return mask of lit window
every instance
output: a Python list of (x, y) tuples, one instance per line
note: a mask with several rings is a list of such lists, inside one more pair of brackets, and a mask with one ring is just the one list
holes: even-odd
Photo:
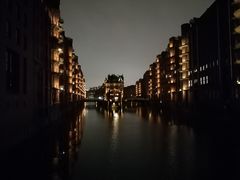
[(206, 76), (206, 84), (208, 84), (208, 76)]
[(200, 79), (200, 83), (202, 86), (202, 76)]

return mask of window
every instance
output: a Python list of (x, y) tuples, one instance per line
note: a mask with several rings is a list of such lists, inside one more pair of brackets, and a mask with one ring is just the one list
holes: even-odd
[(206, 76), (206, 84), (208, 84), (208, 76)]
[(202, 80), (202, 76), (200, 79), (200, 83), (202, 86), (203, 81)]
[(27, 27), (27, 17), (26, 13), (24, 13), (24, 17), (23, 22), (24, 27)]
[(7, 0), (8, 11), (9, 9), (11, 12), (12, 8), (12, 0)]
[(16, 41), (17, 45), (20, 45), (20, 31), (17, 27), (16, 32)]
[(28, 5), (28, 0), (24, 0), (24, 5)]
[(27, 64), (27, 60), (28, 59), (24, 58), (23, 63), (23, 93), (26, 94), (27, 92), (27, 70), (28, 72)]
[(6, 53), (6, 59), (5, 63), (6, 71), (6, 91), (10, 93), (18, 93), (19, 91), (19, 55), (16, 53), (10, 50), (7, 50)]
[(21, 18), (20, 9), (20, 5), (18, 4), (16, 4), (16, 11), (17, 19), (20, 20)]
[(28, 42), (27, 44), (27, 39), (26, 35), (24, 35), (23, 42), (23, 46), (24, 50), (27, 50), (27, 46)]
[(9, 39), (11, 38), (11, 26), (9, 22), (10, 21), (6, 21), (6, 34)]

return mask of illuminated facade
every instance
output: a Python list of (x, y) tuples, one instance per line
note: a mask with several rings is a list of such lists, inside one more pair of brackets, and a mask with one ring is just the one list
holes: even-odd
[(150, 99), (152, 95), (152, 78), (151, 80), (152, 74), (150, 69), (149, 69), (144, 73), (143, 77), (143, 81), (142, 92), (143, 90), (142, 97), (145, 98)]
[(156, 65), (155, 69), (156, 68), (155, 70), (157, 72), (155, 73), (156, 75), (155, 74), (156, 78), (155, 76), (156, 82), (156, 87), (155, 94), (156, 92), (156, 97), (159, 101), (160, 97), (161, 91), (161, 75), (160, 71), (161, 73), (160, 68), (160, 56), (159, 54), (156, 58), (156, 63), (155, 61)]
[(54, 1), (50, 3), (49, 4), (49, 16), (51, 20), (51, 104), (56, 104), (60, 103), (60, 92), (64, 90), (63, 84), (61, 83), (60, 82), (60, 77), (61, 75), (64, 71), (63, 67), (64, 61), (63, 53), (64, 53), (63, 49), (64, 45), (63, 44), (64, 40), (62, 24), (64, 22), (61, 20), (60, 13), (60, 8), (59, 10), (60, 1), (58, 0), (59, 1)]
[(180, 38), (179, 55), (179, 78), (180, 76), (179, 101), (183, 104), (188, 104), (190, 93), (189, 88), (191, 81), (190, 83), (189, 77), (190, 73), (189, 69), (190, 53), (190, 47), (189, 43), (190, 39), (190, 25), (188, 24), (184, 24), (180, 27), (182, 28), (182, 33)]
[[(66, 92), (73, 92), (73, 84), (76, 84), (76, 91), (78, 96), (74, 100), (78, 100), (86, 96), (85, 83), (84, 76), (78, 63), (73, 54), (68, 57), (65, 56), (65, 46), (66, 38), (62, 26), (63, 21), (60, 17), (59, 0), (50, 0), (52, 1), (43, 0), (25, 1), (15, 0), (0, 1), (0, 6), (1, 16), (0, 21), (2, 25), (0, 29), (0, 35), (1, 39), (0, 44), (0, 74), (2, 78), (2, 84), (0, 87), (0, 106), (2, 110), (0, 136), (5, 138), (1, 140), (3, 146), (10, 144), (18, 143), (25, 139), (30, 137), (40, 129), (47, 125), (50, 121), (57, 118), (56, 114), (61, 114), (58, 104), (66, 104)], [(76, 79), (72, 80), (74, 72)], [(69, 97), (73, 100), (73, 94)], [(66, 85), (66, 80), (70, 83)], [(68, 70), (66, 67), (68, 64)]]
[[(193, 105), (200, 107), (232, 107), (236, 109), (240, 104), (240, 20), (240, 0), (217, 0), (198, 18), (194, 18), (188, 23), (181, 25), (181, 36), (170, 38), (166, 50), (157, 56), (156, 61), (150, 65), (148, 70), (144, 73), (141, 88), (141, 96), (153, 100), (159, 100), (162, 104), (184, 105), (194, 107)], [(139, 96), (140, 82), (136, 81), (136, 96)]]
[(150, 76), (149, 81), (149, 94), (150, 99), (155, 100), (157, 99), (157, 73), (156, 69), (157, 67), (157, 63), (155, 62), (153, 62), (149, 67)]
[(240, 104), (240, 21), (239, 23), (240, 17), (240, 2), (239, 0), (235, 0), (231, 3), (230, 1), (228, 4), (229, 9), (228, 7), (229, 20), (233, 20), (228, 24), (232, 24), (233, 29), (231, 31), (233, 36), (232, 39), (232, 46), (233, 44), (232, 51), (232, 59), (233, 57), (232, 66), (232, 78), (233, 76), (232, 83), (232, 100), (238, 107)]
[(173, 37), (169, 39), (169, 41), (167, 49), (168, 57), (166, 67), (166, 76), (168, 83), (168, 93), (170, 97), (170, 101), (175, 104), (178, 100), (179, 91), (180, 87), (179, 80), (179, 48), (180, 42), (179, 37)]
[(124, 79), (123, 75), (119, 75), (111, 74), (113, 75), (108, 75), (104, 82), (104, 100), (111, 102), (122, 102), (123, 97), (124, 83)]
[(49, 10), (49, 14), (51, 18), (51, 27), (52, 25), (51, 32), (52, 43), (51, 50), (51, 71), (52, 69), (51, 78), (51, 94), (52, 104), (68, 103), (80, 100), (86, 98), (86, 88), (84, 76), (80, 66), (78, 62), (78, 56), (74, 53), (73, 44), (73, 40), (70, 38), (65, 36), (65, 33), (62, 27), (63, 21), (60, 16), (59, 4), (54, 4)]
[(72, 78), (73, 94), (73, 101), (78, 101), (86, 98), (86, 87), (85, 80), (81, 67), (82, 66), (78, 64), (78, 55), (77, 57), (74, 53), (73, 56), (72, 70), (73, 72)]
[(135, 92), (136, 90), (135, 94), (136, 92), (136, 97), (143, 97), (143, 87), (144, 89), (143, 84), (143, 79), (140, 79), (136, 82), (135, 87)]

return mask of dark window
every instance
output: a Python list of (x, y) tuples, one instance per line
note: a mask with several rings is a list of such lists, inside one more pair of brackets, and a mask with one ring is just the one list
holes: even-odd
[(19, 55), (16, 53), (10, 50), (7, 50), (6, 55), (6, 88), (7, 92), (12, 93), (18, 93), (19, 91)]
[(9, 39), (11, 38), (11, 25), (9, 21), (6, 21), (6, 34)]
[(28, 5), (28, 0), (24, 0), (24, 5), (28, 6), (26, 5)]
[(17, 27), (16, 32), (16, 39), (17, 45), (20, 45), (20, 31)]
[(27, 39), (26, 35), (24, 35), (23, 42), (23, 46), (24, 50), (27, 50), (27, 46), (28, 42), (27, 44)]
[(28, 59), (24, 58), (23, 65), (23, 93), (26, 94), (27, 92), (27, 73), (28, 69), (27, 64), (27, 60)]
[(9, 9), (11, 12), (12, 8), (12, 0), (7, 0), (8, 11)]
[(21, 19), (20, 6), (19, 4), (16, 4), (16, 11), (17, 19), (20, 20)]
[(27, 27), (27, 16), (25, 12), (24, 15), (24, 21), (23, 19), (24, 22), (23, 23), (24, 27)]

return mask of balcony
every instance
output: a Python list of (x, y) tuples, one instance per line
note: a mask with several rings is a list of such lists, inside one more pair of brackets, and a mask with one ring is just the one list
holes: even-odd
[(240, 49), (240, 42), (238, 42), (237, 44), (236, 42), (234, 49)]
[(236, 59), (234, 64), (240, 64), (240, 59)]
[(237, 33), (240, 33), (240, 25), (239, 25), (233, 30)]
[(235, 17), (239, 19), (240, 17), (240, 8), (238, 9), (234, 12), (234, 17)]

